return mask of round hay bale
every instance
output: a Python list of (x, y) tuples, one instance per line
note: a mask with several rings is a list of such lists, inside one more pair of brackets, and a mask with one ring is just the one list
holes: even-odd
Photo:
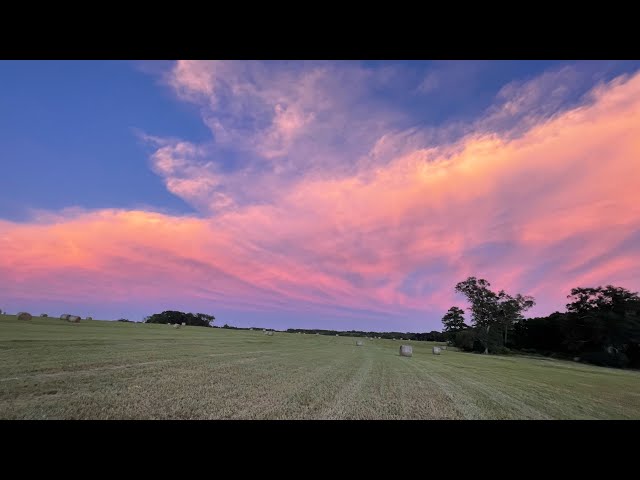
[(273, 331), (270, 331), (266, 332), (266, 335), (271, 336), (273, 336)]
[(356, 340), (356, 346), (363, 346), (363, 341), (358, 340), (357, 342)]
[(440, 348), (443, 350), (447, 350), (447, 346), (441, 346)]
[(434, 346), (432, 350), (433, 354), (436, 355), (440, 355), (441, 351), (441, 347), (435, 346)]
[(176, 329), (178, 329), (182, 326), (179, 324), (174, 324), (174, 328)]
[(74, 323), (79, 323), (81, 320), (82, 319), (78, 316), (74, 315), (70, 315), (67, 319), (67, 321)]
[(39, 315), (41, 316), (39, 317), (44, 317), (44, 318), (48, 317), (48, 314), (44, 313)]
[(408, 345), (401, 345), (400, 348), (400, 356), (412, 357), (412, 347)]
[(336, 334), (335, 337), (336, 335), (336, 337), (340, 335)]
[(573, 361), (578, 362), (580, 361), (580, 357), (575, 357), (574, 356)]
[(182, 326), (186, 326), (186, 322), (182, 322)]
[(32, 320), (32, 315), (26, 312), (19, 312), (17, 315), (17, 319), (20, 320), (26, 320), (24, 321)]
[(59, 317), (62, 320), (68, 320), (71, 315), (69, 314), (64, 314)]

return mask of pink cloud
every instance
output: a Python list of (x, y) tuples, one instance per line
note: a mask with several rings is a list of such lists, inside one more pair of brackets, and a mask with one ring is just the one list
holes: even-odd
[[(199, 298), (217, 305), (270, 308), (285, 305), (293, 311), (368, 310), (397, 319), (430, 311), (434, 319), (460, 300), (453, 293), (454, 284), (472, 274), (489, 279), (496, 288), (538, 296), (540, 314), (563, 308), (570, 287), (611, 283), (639, 289), (640, 245), (617, 253), (615, 249), (640, 231), (640, 205), (637, 187), (640, 172), (640, 78), (639, 74), (598, 86), (582, 104), (551, 116), (528, 117), (529, 128), (516, 137), (479, 129), (449, 145), (424, 145), (425, 133), (418, 130), (371, 135), (364, 151), (386, 158), (384, 162), (355, 162), (357, 170), (340, 169), (318, 172), (310, 162), (273, 158), (274, 170), (262, 171), (251, 166), (227, 173), (219, 172), (208, 148), (177, 140), (160, 146), (152, 158), (152, 167), (165, 181), (167, 188), (199, 209), (199, 217), (178, 217), (143, 211), (72, 212), (23, 224), (0, 221), (0, 285), (7, 296), (60, 299), (71, 294), (99, 301), (104, 298), (134, 299)], [(285, 89), (275, 88), (259, 69), (254, 72), (262, 82), (233, 83), (234, 95), (258, 97), (276, 108), (260, 140), (275, 132), (286, 137), (274, 140), (273, 149), (285, 148), (290, 156), (305, 151), (304, 133), (336, 127), (336, 117), (323, 125), (323, 106), (341, 103), (327, 91), (314, 91), (317, 78), (324, 78), (321, 69), (311, 73), (287, 72), (282, 75), (316, 75), (285, 101)], [(178, 64), (172, 73), (178, 89), (207, 96), (216, 96), (216, 67)], [(540, 101), (540, 89), (526, 83), (523, 92), (511, 87), (502, 96), (519, 99), (506, 109), (514, 110)], [(290, 160), (300, 171), (294, 178), (282, 173)], [(241, 194), (242, 190), (255, 189), (254, 196)], [(424, 328), (440, 328), (437, 319)], [(489, 109), (486, 119), (500, 110)]]

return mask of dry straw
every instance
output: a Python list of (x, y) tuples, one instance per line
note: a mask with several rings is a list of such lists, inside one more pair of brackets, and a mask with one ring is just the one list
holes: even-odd
[(401, 345), (400, 348), (400, 356), (412, 357), (412, 347), (408, 345)]

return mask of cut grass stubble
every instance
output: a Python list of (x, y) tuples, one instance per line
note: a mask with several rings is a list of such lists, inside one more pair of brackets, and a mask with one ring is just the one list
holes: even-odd
[(0, 316), (0, 419), (516, 419), (611, 419), (640, 418), (640, 373), (546, 359), (475, 355), (448, 350), (433, 356), (431, 342), (412, 342), (413, 357), (400, 357), (397, 342), (380, 339), (357, 347), (355, 337), (283, 334), (268, 336), (262, 332), (199, 328), (167, 329), (165, 325), (146, 325), (89, 320), (74, 324), (55, 318), (34, 317), (30, 322), (19, 322), (15, 316)]

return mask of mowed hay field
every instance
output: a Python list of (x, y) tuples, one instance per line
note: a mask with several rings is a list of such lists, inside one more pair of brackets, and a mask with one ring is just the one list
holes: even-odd
[[(446, 350), (439, 357), (431, 354), (432, 343), (366, 339), (363, 346), (355, 346), (355, 338), (278, 333), (268, 337), (261, 332), (138, 324), (84, 320), (76, 325), (56, 318), (35, 317), (29, 321), (18, 321), (15, 316), (0, 315), (0, 418), (5, 419), (640, 419), (640, 372), (616, 370), (557, 360), (477, 355)], [(400, 343), (413, 345), (413, 358), (398, 356)]]

